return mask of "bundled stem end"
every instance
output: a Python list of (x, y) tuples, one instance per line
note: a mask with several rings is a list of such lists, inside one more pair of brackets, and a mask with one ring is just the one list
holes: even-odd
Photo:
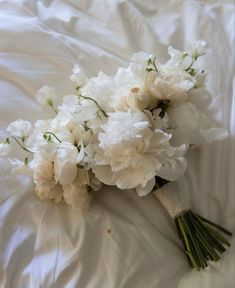
[(226, 250), (224, 246), (230, 246), (230, 244), (223, 234), (231, 237), (232, 233), (220, 226), (202, 217), (190, 210), (183, 212), (175, 217), (175, 221), (179, 235), (183, 242), (184, 246), (185, 252), (187, 256), (190, 266), (197, 269), (199, 271), (206, 268), (208, 265), (208, 261), (212, 261), (216, 262), (220, 259), (220, 255)]

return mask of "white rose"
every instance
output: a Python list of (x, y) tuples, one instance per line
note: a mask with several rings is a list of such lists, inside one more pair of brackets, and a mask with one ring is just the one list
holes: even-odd
[(57, 98), (55, 89), (53, 87), (47, 86), (43, 86), (43, 87), (39, 89), (36, 95), (36, 98), (37, 102), (43, 105), (46, 105), (53, 106), (53, 104)]
[(145, 84), (146, 91), (152, 96), (159, 100), (163, 100), (184, 101), (188, 98), (186, 92), (190, 90), (194, 85), (194, 79), (188, 74), (180, 69), (176, 68), (170, 68), (161, 66), (159, 72), (152, 71), (147, 74)]
[(112, 98), (112, 105), (115, 111), (126, 111), (130, 109), (137, 111), (138, 110), (142, 110), (148, 108), (152, 108), (153, 104), (157, 102), (155, 98), (145, 91), (144, 83), (147, 73), (146, 69), (147, 65), (147, 59), (144, 58), (149, 54), (145, 54), (141, 53), (134, 54), (133, 58), (141, 58), (136, 62), (132, 63), (129, 67), (125, 68), (119, 68), (115, 76), (114, 75), (114, 80), (116, 87), (115, 91), (113, 93)]
[(121, 189), (125, 189), (138, 188), (137, 192), (139, 192), (141, 196), (149, 193), (155, 184), (154, 179), (156, 175), (171, 181), (177, 179), (185, 172), (186, 166), (186, 162), (183, 156), (185, 152), (185, 147), (172, 147), (168, 142), (172, 136), (160, 130), (152, 130), (148, 117), (142, 112), (130, 112), (120, 112), (110, 113), (107, 124), (102, 126), (102, 131), (99, 135), (100, 148), (95, 156), (95, 164), (93, 171), (98, 179), (102, 182), (109, 185), (116, 185)]
[(127, 98), (127, 103), (131, 109), (135, 110), (135, 111), (139, 110), (143, 110), (147, 108), (149, 106), (150, 102), (149, 96), (150, 95), (146, 94), (145, 90), (140, 88), (141, 87), (132, 87)]
[(78, 151), (76, 147), (75, 146), (68, 142), (64, 142), (60, 144), (59, 144), (57, 148), (54, 165), (55, 177), (56, 182), (58, 182), (62, 185), (67, 185), (72, 183), (77, 176), (77, 165), (76, 161), (78, 156)]
[(9, 143), (0, 143), (0, 156), (4, 156), (9, 154), (11, 150), (11, 147)]
[(136, 111), (145, 109), (149, 106), (150, 102), (149, 96), (145, 91), (143, 88), (136, 86), (126, 86), (128, 87), (123, 87), (119, 89), (118, 90), (115, 94), (113, 98), (113, 106), (115, 110), (122, 111), (127, 111), (130, 109)]
[(70, 78), (72, 81), (76, 82), (76, 84), (80, 87), (86, 82), (87, 78), (84, 68), (83, 70), (79, 65), (75, 64), (73, 69), (73, 73)]
[(18, 137), (22, 138), (24, 140), (29, 136), (32, 131), (32, 127), (31, 122), (19, 119), (9, 124), (8, 128), (7, 126), (7, 131), (12, 135), (10, 136)]

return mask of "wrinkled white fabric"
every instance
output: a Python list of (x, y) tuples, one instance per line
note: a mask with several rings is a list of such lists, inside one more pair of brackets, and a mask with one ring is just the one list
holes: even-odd
[[(202, 39), (207, 41), (212, 49), (202, 64), (208, 72), (208, 85), (214, 97), (211, 107), (212, 112), (216, 110), (216, 117), (229, 131), (231, 137), (226, 140), (192, 151), (188, 159), (189, 165), (186, 175), (174, 185), (186, 203), (203, 215), (234, 231), (234, 204), (234, 173), (235, 169), (234, 152), (235, 122), (234, 113), (235, 109), (232, 82), (234, 78), (234, 5), (232, 0), (207, 0), (203, 1), (185, 0), (176, 1), (154, 0), (145, 1), (139, 0), (82, 0), (8, 1), (0, 0), (0, 139), (6, 136), (5, 130), (8, 124), (18, 118), (25, 120), (36, 120), (54, 113), (44, 109), (35, 101), (36, 91), (43, 85), (54, 86), (59, 97), (70, 91), (74, 84), (68, 81), (74, 64), (79, 60), (81, 67), (87, 69), (88, 76), (94, 76), (100, 69), (108, 74), (112, 73), (135, 52), (143, 50), (156, 55), (161, 59), (165, 59), (168, 45), (181, 49), (194, 40)], [(0, 287), (9, 288), (15, 287), (118, 288), (176, 288), (212, 287), (232, 288), (234, 279), (234, 244), (223, 256), (221, 262), (214, 264), (204, 272), (191, 271), (183, 254), (174, 224), (153, 194), (140, 199), (134, 191), (122, 191), (108, 187), (96, 193), (90, 210), (85, 217), (79, 215), (66, 205), (40, 201), (34, 193), (32, 184), (28, 177), (10, 175), (8, 161), (0, 159)]]

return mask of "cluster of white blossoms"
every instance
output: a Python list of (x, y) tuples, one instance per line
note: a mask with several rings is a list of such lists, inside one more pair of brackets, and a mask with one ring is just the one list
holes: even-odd
[(88, 79), (84, 70), (75, 64), (71, 78), (78, 85), (75, 92), (64, 97), (61, 105), (55, 105), (58, 101), (55, 89), (47, 86), (40, 89), (36, 97), (37, 101), (43, 105), (48, 105), (55, 111), (56, 115), (53, 119), (39, 120), (33, 125), (29, 121), (18, 120), (10, 124), (7, 130), (11, 135), (0, 145), (0, 157), (10, 152), (10, 146), (13, 141), (17, 142), (28, 154), (24, 160), (11, 159), (13, 170), (24, 173), (29, 172), (33, 175), (36, 194), (42, 199), (52, 199), (59, 202), (63, 199), (75, 209), (79, 211), (85, 211), (89, 206), (91, 199), (91, 192), (100, 189), (102, 183), (110, 185), (115, 185), (121, 189), (136, 189), (138, 195), (143, 196), (152, 191), (157, 185), (156, 181), (157, 177), (170, 181), (177, 180), (185, 171), (188, 165), (185, 157), (190, 145), (199, 145), (226, 138), (227, 134), (226, 130), (217, 127), (210, 117), (200, 109), (200, 102), (209, 94), (205, 87), (205, 72), (197, 67), (197, 59), (206, 53), (206, 43), (200, 40), (192, 45), (188, 51), (184, 52), (168, 47), (170, 58), (165, 64), (160, 63), (156, 57), (147, 53), (140, 52), (133, 55), (129, 66), (119, 68), (116, 74), (111, 76), (99, 72), (98, 76)]

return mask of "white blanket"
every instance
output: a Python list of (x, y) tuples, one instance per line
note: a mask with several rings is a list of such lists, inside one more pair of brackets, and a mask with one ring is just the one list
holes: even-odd
[[(219, 122), (230, 132), (230, 138), (220, 143), (216, 143), (192, 152), (189, 158), (189, 169), (183, 178), (175, 184), (175, 189), (179, 190), (183, 199), (204, 216), (233, 230), (235, 221), (234, 200), (235, 184), (234, 180), (235, 162), (234, 148), (235, 126), (235, 107), (232, 84), (234, 77), (234, 8), (232, 0), (207, 0), (201, 1), (191, 0), (151, 0), (147, 1), (139, 0), (48, 0), (42, 1), (30, 0), (8, 1), (0, 0), (0, 139), (6, 136), (5, 129), (10, 122), (17, 118), (33, 120), (47, 117), (50, 113), (42, 110), (35, 100), (36, 91), (45, 84), (54, 86), (61, 97), (70, 91), (71, 85), (68, 80), (74, 63), (80, 62), (92, 76), (100, 70), (110, 74), (127, 61), (133, 52), (144, 50), (158, 55), (159, 59), (166, 59), (166, 46), (171, 45), (177, 48), (184, 48), (194, 40), (204, 39), (208, 42), (211, 49), (206, 57), (207, 61), (205, 69), (209, 72), (208, 83), (209, 87), (214, 96), (211, 106)], [(0, 287), (9, 288), (47, 288), (51, 287), (82, 288), (189, 288), (200, 287), (229, 288), (234, 287), (234, 245), (224, 254), (221, 262), (212, 265), (205, 271), (199, 273), (189, 268), (183, 252), (172, 220), (153, 195), (142, 198), (138, 198), (134, 191), (121, 191), (108, 187), (95, 194), (91, 209), (86, 217), (79, 216), (66, 205), (40, 201), (34, 194), (32, 182), (26, 177), (11, 175), (8, 162), (3, 159), (0, 164)]]

